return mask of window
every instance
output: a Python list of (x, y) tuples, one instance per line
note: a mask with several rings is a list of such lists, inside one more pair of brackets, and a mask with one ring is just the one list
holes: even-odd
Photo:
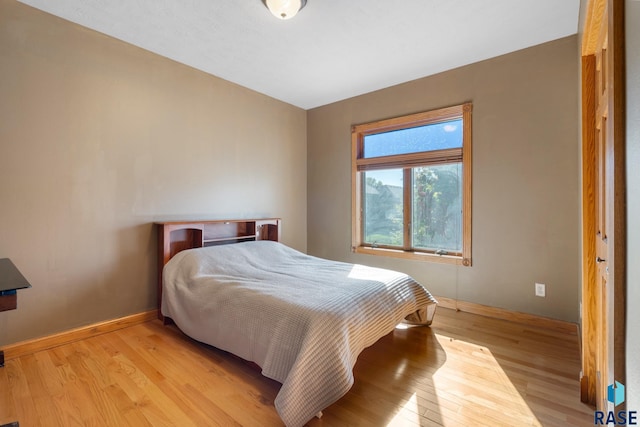
[(353, 247), (355, 252), (445, 262), (471, 266), (471, 121), (472, 103), (460, 105), (371, 123), (352, 126), (352, 169)]

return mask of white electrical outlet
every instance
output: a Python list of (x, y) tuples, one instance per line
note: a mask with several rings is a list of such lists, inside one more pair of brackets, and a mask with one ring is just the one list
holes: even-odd
[(539, 297), (545, 297), (546, 295), (546, 285), (541, 283), (535, 283), (535, 295)]

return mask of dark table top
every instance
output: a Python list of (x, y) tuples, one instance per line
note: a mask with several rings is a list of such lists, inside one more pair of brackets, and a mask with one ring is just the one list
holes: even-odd
[(0, 292), (32, 287), (26, 279), (8, 258), (2, 258), (0, 261)]

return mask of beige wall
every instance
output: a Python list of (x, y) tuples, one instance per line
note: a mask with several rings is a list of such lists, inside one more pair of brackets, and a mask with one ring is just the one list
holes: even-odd
[[(573, 36), (549, 43), (308, 111), (308, 250), (312, 255), (391, 268), (407, 272), (425, 284), (436, 295), (571, 321), (578, 321), (580, 266), (579, 237), (579, 65), (577, 37)], [(351, 253), (350, 125), (357, 124), (466, 102), (473, 101), (473, 268), (415, 261), (400, 260)], [(534, 297), (535, 281), (547, 284), (547, 298)]]
[(34, 286), (18, 294), (18, 309), (0, 313), (0, 345), (154, 308), (155, 302), (155, 235), (151, 222), (162, 219), (252, 217), (276, 216), (284, 218), (284, 241), (297, 249), (306, 250), (306, 112), (10, 0), (0, 1), (0, 257), (10, 257)]
[[(0, 345), (154, 308), (155, 296), (155, 237), (151, 222), (165, 219), (281, 216), (284, 221), (284, 242), (305, 251), (319, 256), (398, 269), (414, 275), (438, 295), (573, 321), (577, 320), (579, 275), (578, 62), (575, 36), (316, 109), (307, 112), (54, 17), (10, 0), (0, 3), (0, 257), (11, 257), (35, 287), (19, 293), (18, 310), (0, 313)], [(459, 103), (470, 100), (474, 102), (473, 268), (355, 255), (350, 252), (350, 125)], [(547, 299), (533, 297), (533, 282), (547, 283)]]

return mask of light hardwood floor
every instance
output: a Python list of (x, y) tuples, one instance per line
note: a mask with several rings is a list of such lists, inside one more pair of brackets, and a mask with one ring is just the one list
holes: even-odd
[[(578, 379), (580, 360), (578, 336), (446, 309), (439, 307), (433, 326), (396, 329), (361, 354), (355, 367), (355, 384), (347, 395), (325, 410), (323, 417), (309, 421), (309, 427), (358, 425), (365, 426), (399, 425), (404, 426), (593, 426), (593, 409), (580, 403)], [(0, 425), (18, 420), (21, 426), (225, 426), (282, 426), (272, 404), (280, 384), (265, 378), (251, 365), (216, 349), (191, 341), (173, 327), (165, 327), (158, 321), (151, 321), (10, 360), (0, 370)]]

